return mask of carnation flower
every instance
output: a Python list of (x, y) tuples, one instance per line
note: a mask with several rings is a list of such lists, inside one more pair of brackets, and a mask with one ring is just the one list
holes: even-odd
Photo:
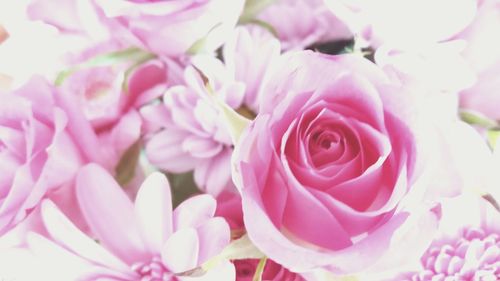
[[(411, 280), (416, 281), (439, 280), (498, 280), (500, 276), (500, 214), (488, 202), (481, 198), (469, 197), (462, 197), (451, 200), (444, 205), (439, 234), (421, 257), (418, 270), (402, 274), (394, 280)], [(463, 210), (467, 210), (468, 214), (464, 214)], [(457, 214), (463, 214), (458, 219)]]

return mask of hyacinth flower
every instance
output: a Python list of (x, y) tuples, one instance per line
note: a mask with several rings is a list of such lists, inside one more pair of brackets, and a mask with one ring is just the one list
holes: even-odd
[(43, 201), (41, 208), (42, 219), (48, 233), (48, 238), (36, 233), (31, 233), (28, 237), (28, 247), (45, 265), (47, 277), (53, 280), (223, 280), (235, 280), (234, 266), (229, 261), (222, 261), (206, 274), (195, 277), (187, 277), (182, 274), (198, 266), (221, 252), (230, 241), (230, 230), (225, 220), (219, 217), (213, 217), (216, 207), (216, 201), (208, 195), (200, 195), (185, 201), (172, 212), (170, 185), (165, 176), (159, 173), (152, 173), (141, 186), (134, 205), (111, 176), (102, 168), (93, 163), (81, 169), (77, 179), (77, 194), (80, 207), (95, 237), (88, 237), (72, 224), (51, 201)]

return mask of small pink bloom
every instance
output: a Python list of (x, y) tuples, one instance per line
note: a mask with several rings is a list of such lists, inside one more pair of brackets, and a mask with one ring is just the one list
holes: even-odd
[[(97, 165), (88, 165), (81, 170), (78, 176), (77, 193), (80, 207), (98, 242), (80, 232), (51, 202), (44, 202), (41, 215), (52, 241), (34, 233), (29, 236), (28, 245), (35, 254), (44, 259), (52, 278), (67, 278), (73, 280), (185, 280), (175, 275), (195, 268), (221, 252), (229, 242), (230, 236), (228, 224), (221, 218), (213, 217), (216, 206), (215, 200), (206, 194), (188, 199), (172, 212), (170, 188), (166, 177), (158, 173), (150, 175), (142, 185), (134, 205), (110, 175)], [(188, 280), (234, 280), (234, 267), (228, 262), (222, 262), (218, 267), (210, 271), (206, 275)]]
[[(155, 165), (166, 171), (179, 173), (193, 170), (196, 182), (200, 188), (214, 195), (218, 195), (225, 188), (233, 186), (230, 177), (230, 156), (232, 152), (231, 140), (218, 111), (211, 102), (206, 99), (210, 94), (193, 67), (189, 66), (185, 72), (184, 85), (179, 85), (172, 87), (165, 93), (163, 105), (153, 105), (141, 110), (147, 127), (153, 132), (146, 146), (146, 152), (151, 162)], [(242, 110), (251, 115), (255, 114), (259, 110), (261, 98), (261, 89), (267, 78), (267, 74), (280, 54), (279, 41), (264, 29), (258, 27), (252, 28), (238, 27), (228, 43), (224, 47), (224, 63), (216, 58), (206, 55), (199, 55), (192, 58), (192, 63), (209, 81), (213, 91), (235, 110)]]
[[(186, 71), (186, 85), (180, 85), (169, 88), (163, 98), (163, 104), (149, 106), (140, 110), (149, 127), (160, 129), (150, 136), (146, 146), (146, 153), (152, 164), (166, 171), (178, 173), (194, 170), (194, 178), (199, 187), (211, 194), (216, 195), (228, 187), (232, 187), (230, 165), (230, 159), (232, 151), (231, 142), (229, 134), (224, 126), (222, 118), (213, 104), (202, 97), (207, 95), (205, 86), (198, 74), (191, 66)], [(223, 83), (220, 88), (215, 84), (216, 92), (225, 97), (225, 101), (233, 107), (238, 107), (241, 103), (243, 91), (236, 83), (234, 87)]]
[(107, 41), (95, 45), (75, 55), (68, 56), (70, 64), (67, 68), (75, 67), (76, 71), (71, 72), (61, 85), (61, 91), (66, 96), (65, 105), (69, 110), (72, 120), (72, 126), (85, 135), (80, 142), (82, 147), (88, 148), (90, 161), (99, 163), (111, 171), (115, 169), (124, 153), (139, 140), (143, 132), (141, 117), (138, 112), (139, 108), (162, 95), (168, 86), (169, 67), (167, 62), (156, 59), (148, 61), (138, 66), (134, 66), (135, 61), (118, 62), (114, 65), (89, 67), (78, 67), (99, 55), (104, 56), (111, 53), (124, 50), (123, 45), (112, 41)]
[(83, 160), (72, 136), (68, 130), (68, 117), (66, 113), (58, 104), (56, 90), (41, 78), (34, 78), (26, 84), (13, 92), (2, 94), (2, 101), (0, 107), (0, 234), (10, 229), (24, 219), (38, 204), (41, 199), (48, 193), (62, 186), (70, 184)]

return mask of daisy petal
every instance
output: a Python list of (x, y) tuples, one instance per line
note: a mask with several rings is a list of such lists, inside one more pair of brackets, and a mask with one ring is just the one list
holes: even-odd
[(135, 205), (135, 211), (138, 218), (142, 233), (146, 243), (151, 251), (159, 251), (172, 232), (172, 203), (170, 187), (167, 178), (162, 174), (157, 172), (150, 175), (141, 186), (136, 198)]

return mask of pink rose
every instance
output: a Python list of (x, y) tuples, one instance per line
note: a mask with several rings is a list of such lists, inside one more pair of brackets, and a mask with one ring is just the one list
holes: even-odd
[(95, 5), (104, 11), (106, 18), (103, 19), (111, 29), (128, 42), (135, 45), (139, 44), (155, 53), (172, 56), (179, 55), (187, 51), (192, 45), (206, 36), (210, 35), (204, 43), (211, 49), (217, 48), (225, 41), (225, 37), (235, 25), (243, 8), (244, 0), (180, 0), (168, 1), (104, 0), (94, 0)]
[[(81, 147), (90, 148), (85, 150), (90, 162), (99, 163), (110, 171), (117, 170), (122, 158), (140, 139), (144, 131), (142, 120), (138, 111), (142, 106), (151, 102), (162, 94), (168, 87), (170, 71), (169, 62), (150, 58), (148, 53), (144, 53), (138, 50), (124, 49), (122, 45), (113, 41), (106, 41), (88, 48), (81, 52), (68, 56), (70, 63), (67, 68), (73, 70), (62, 82), (60, 88), (63, 95), (63, 105), (71, 119), (71, 127), (78, 131), (81, 136), (78, 141)], [(111, 65), (83, 66), (97, 56), (105, 56), (116, 52), (129, 53), (128, 57)], [(134, 171), (130, 169), (122, 173), (116, 171), (119, 178), (129, 178)], [(130, 168), (135, 167), (135, 160), (131, 158), (125, 164)], [(135, 65), (139, 60), (151, 59), (139, 65)]]
[[(368, 61), (354, 56), (327, 56), (305, 51), (285, 58), (279, 72), (273, 76), (266, 92), (267, 101), (257, 117), (243, 135), (235, 150), (235, 181), (241, 192), (245, 226), (251, 240), (270, 258), (296, 272), (318, 267), (341, 273), (357, 272), (379, 261), (410, 224), (422, 219), (419, 229), (414, 229), (422, 238), (429, 239), (424, 233), (431, 233), (435, 227), (437, 216), (422, 204), (421, 212), (415, 212), (419, 196), (409, 196), (420, 189), (415, 187), (417, 161), (423, 158), (417, 141), (412, 105), (407, 101), (408, 91), (405, 87), (391, 84), (382, 71)], [(412, 253), (412, 246), (406, 244), (408, 256)]]
[(71, 182), (82, 162), (82, 158), (76, 145), (68, 130), (68, 116), (57, 104), (55, 90), (40, 78), (33, 78), (27, 84), (11, 93), (2, 94), (2, 100), (0, 107), (0, 235), (23, 220), (37, 205), (42, 198), (49, 192)]
[(61, 32), (67, 34), (82, 36), (95, 39), (102, 39), (108, 37), (110, 33), (103, 21), (104, 15), (102, 11), (91, 1), (65, 0), (30, 0), (26, 12), (30, 20), (39, 20), (55, 27)]

